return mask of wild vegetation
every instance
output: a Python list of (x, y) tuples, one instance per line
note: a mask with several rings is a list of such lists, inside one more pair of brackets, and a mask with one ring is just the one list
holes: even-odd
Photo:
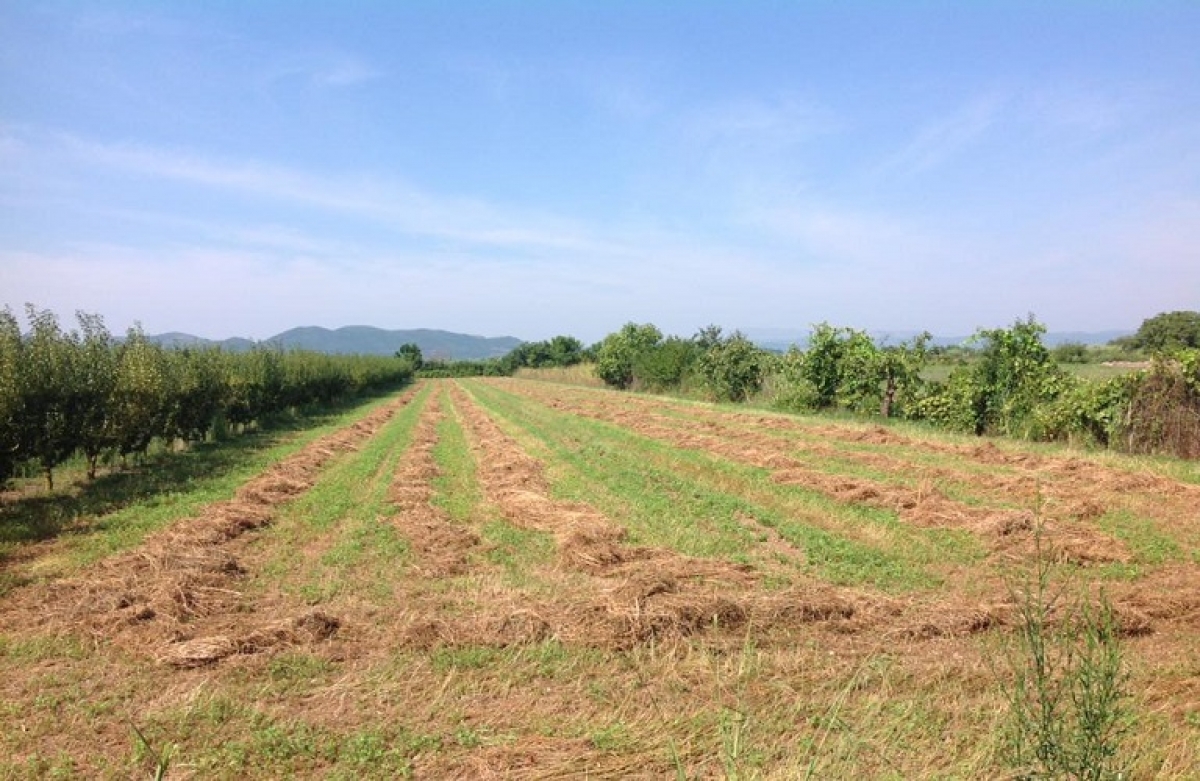
[[(924, 422), (949, 431), (1104, 447), (1131, 453), (1167, 453), (1186, 458), (1200, 456), (1200, 350), (1189, 345), (1200, 336), (1187, 312), (1148, 319), (1130, 344), (1147, 352), (1124, 356), (1148, 359), (1135, 370), (1121, 369), (1106, 378), (1092, 379), (1064, 367), (1089, 359), (1089, 349), (1077, 344), (1051, 350), (1041, 341), (1046, 329), (1031, 316), (1006, 328), (980, 329), (963, 349), (932, 349), (928, 333), (898, 344), (879, 343), (863, 331), (821, 323), (813, 328), (805, 349), (794, 348), (781, 356), (756, 347), (739, 332), (725, 338), (720, 327), (708, 326), (690, 339), (664, 336), (653, 324), (627, 324), (594, 347), (596, 375), (611, 388), (675, 393), (714, 401), (749, 402), (793, 412), (829, 411)], [(941, 359), (941, 378), (928, 378), (933, 360)]]

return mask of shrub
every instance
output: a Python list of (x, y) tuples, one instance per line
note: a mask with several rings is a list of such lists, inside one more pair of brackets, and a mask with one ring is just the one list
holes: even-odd
[(1125, 416), (1120, 427), (1122, 448), (1133, 453), (1172, 454), (1182, 458), (1200, 458), (1200, 350), (1183, 350), (1172, 356), (1158, 355), (1149, 370), (1141, 375), (1132, 391)]
[(740, 332), (735, 331), (729, 338), (717, 340), (702, 353), (699, 360), (699, 371), (706, 389), (717, 401), (742, 402), (760, 390), (768, 357), (766, 352), (754, 344)]
[(661, 342), (663, 334), (652, 324), (639, 325), (631, 322), (624, 325), (620, 331), (610, 334), (601, 342), (596, 351), (596, 373), (607, 385), (620, 389), (628, 389), (633, 385), (635, 377), (634, 367), (637, 361)]

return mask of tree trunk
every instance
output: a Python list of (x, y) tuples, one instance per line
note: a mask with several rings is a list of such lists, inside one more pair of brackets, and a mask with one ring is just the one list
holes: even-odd
[(894, 377), (888, 376), (886, 383), (885, 392), (882, 399), (880, 413), (883, 418), (890, 418), (896, 392), (896, 381)]

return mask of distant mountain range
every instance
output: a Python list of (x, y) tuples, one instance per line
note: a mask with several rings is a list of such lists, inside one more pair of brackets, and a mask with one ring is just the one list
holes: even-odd
[[(810, 330), (798, 331), (787, 329), (748, 329), (745, 334), (754, 342), (765, 349), (784, 351), (795, 345), (802, 349), (806, 347)], [(1081, 343), (1087, 345), (1104, 345), (1120, 337), (1132, 335), (1134, 331), (1113, 330), (1097, 332), (1048, 332), (1043, 337), (1043, 343), (1050, 347), (1066, 343)], [(878, 342), (884, 341), (888, 344), (897, 344), (917, 336), (919, 332), (911, 331), (872, 331), (869, 335)], [(935, 346), (951, 346), (963, 344), (971, 336), (940, 336), (934, 335), (931, 341)]]
[(212, 346), (235, 352), (249, 350), (258, 344), (279, 346), (284, 349), (301, 349), (333, 354), (392, 355), (405, 343), (416, 343), (427, 360), (476, 360), (503, 356), (523, 342), (515, 337), (484, 337), (430, 329), (388, 330), (367, 326), (348, 326), (332, 330), (320, 327), (311, 326), (291, 329), (259, 342), (243, 338), (210, 340), (184, 333), (174, 332), (148, 336), (148, 340), (170, 347), (197, 347)]

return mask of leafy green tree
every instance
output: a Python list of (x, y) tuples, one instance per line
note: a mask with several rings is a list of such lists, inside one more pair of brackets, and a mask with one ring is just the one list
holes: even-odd
[(227, 390), (224, 371), (225, 367), (220, 351), (215, 349), (184, 349), (167, 352), (164, 367), (171, 389), (166, 401), (164, 431), (167, 437), (192, 442), (203, 441), (226, 405)]
[(1160, 314), (1145, 320), (1131, 340), (1133, 347), (1158, 352), (1169, 352), (1186, 348), (1200, 348), (1200, 311), (1175, 311)]
[(649, 391), (660, 392), (680, 389), (684, 385), (693, 369), (699, 355), (699, 351), (695, 344), (689, 340), (672, 336), (641, 352), (634, 357), (633, 373), (639, 386)]
[(1089, 362), (1089, 353), (1088, 348), (1085, 344), (1077, 342), (1065, 342), (1058, 345), (1051, 350), (1051, 354), (1055, 361), (1060, 364), (1084, 364)]
[(424, 360), (421, 348), (416, 343), (405, 343), (396, 351), (395, 356), (408, 361), (414, 371), (420, 370), (424, 365)]
[(913, 339), (893, 346), (886, 346), (878, 349), (875, 367), (883, 388), (880, 403), (880, 415), (885, 418), (894, 416), (898, 410), (905, 415), (925, 384), (920, 375), (928, 360), (927, 346), (932, 336), (927, 332), (923, 332)]
[(23, 401), (20, 370), (24, 363), (23, 344), (19, 323), (7, 305), (0, 313), (0, 488), (12, 477), (14, 470), (22, 455), (22, 442), (20, 423), (23, 417)]
[(866, 332), (848, 328), (833, 327), (827, 323), (821, 323), (813, 327), (804, 353), (794, 352), (783, 364), (789, 374), (788, 381), (795, 386), (787, 395), (792, 406), (811, 409), (831, 409), (839, 406), (852, 409), (864, 410), (877, 401), (879, 393), (879, 381), (877, 373), (878, 350)]
[(701, 350), (705, 351), (714, 347), (722, 343), (724, 339), (722, 326), (711, 324), (698, 330), (694, 336), (693, 340)]
[(82, 338), (76, 345), (78, 354), (74, 383), (79, 402), (78, 416), (79, 436), (78, 444), (86, 459), (86, 472), (88, 480), (95, 479), (99, 455), (116, 446), (116, 433), (111, 416), (112, 395), (116, 384), (116, 353), (112, 338), (99, 315), (77, 312)]
[(947, 382), (923, 400), (921, 414), (935, 423), (981, 435), (989, 433), (1017, 436), (1028, 434), (1035, 420), (1034, 414), (1039, 406), (1053, 401), (1070, 386), (1070, 379), (1053, 361), (1041, 338), (1046, 329), (1031, 316), (1007, 329), (980, 329), (972, 339), (972, 344), (978, 345), (975, 360), (953, 370)]
[(118, 450), (123, 459), (130, 454), (144, 454), (153, 439), (165, 433), (168, 413), (168, 382), (165, 350), (149, 341), (138, 324), (128, 330), (126, 337), (118, 350), (115, 388), (112, 395), (112, 414)]
[(500, 367), (504, 373), (511, 374), (521, 368), (567, 367), (583, 362), (585, 355), (584, 345), (577, 339), (571, 336), (559, 335), (547, 341), (522, 343), (507, 354), (500, 361)]
[(233, 362), (231, 385), (234, 403), (229, 408), (229, 419), (236, 424), (244, 426), (263, 419), (269, 415), (283, 410), (285, 406), (283, 354), (278, 348), (257, 347), (251, 351), (238, 355)]
[(549, 361), (549, 366), (564, 367), (576, 365), (582, 362), (584, 358), (584, 347), (581, 341), (573, 336), (565, 335), (560, 335), (552, 338), (548, 343)]
[(25, 344), (21, 372), (23, 405), (21, 414), (22, 450), (38, 460), (46, 479), (48, 488), (53, 490), (53, 469), (69, 457), (79, 445), (81, 401), (77, 384), (78, 352), (72, 339), (61, 331), (56, 315), (48, 310), (39, 310), (31, 304), (25, 307), (31, 330)]
[(742, 402), (761, 389), (768, 354), (739, 331), (726, 338), (721, 338), (719, 327), (714, 333), (711, 326), (698, 334), (694, 343), (710, 345), (700, 354), (699, 369), (705, 386), (716, 399), (721, 401)]
[(636, 324), (631, 322), (624, 325), (620, 331), (607, 335), (596, 350), (596, 375), (608, 385), (620, 389), (629, 389), (635, 382), (635, 365), (639, 358), (657, 346), (662, 340), (662, 334), (657, 327), (651, 324)]

